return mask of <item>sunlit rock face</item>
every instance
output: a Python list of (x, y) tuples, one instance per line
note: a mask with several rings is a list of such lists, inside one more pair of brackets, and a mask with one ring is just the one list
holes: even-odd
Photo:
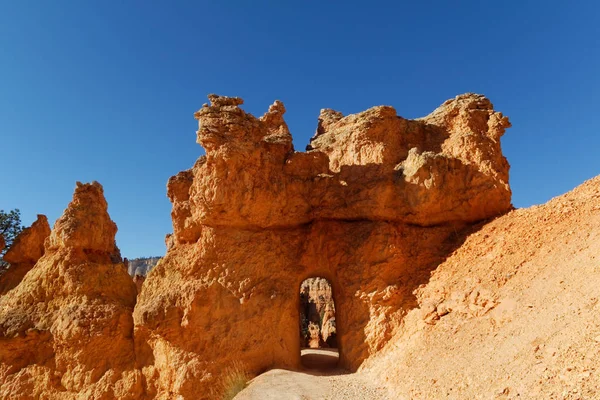
[(50, 234), (50, 228), (46, 216), (42, 215), (38, 215), (36, 220), (31, 227), (25, 228), (15, 239), (11, 247), (4, 256), (3, 260), (10, 264), (10, 268), (4, 271), (0, 276), (0, 297), (19, 284), (25, 275), (35, 264), (44, 253), (44, 244), (46, 239)]
[(335, 307), (331, 285), (326, 279), (318, 278), (310, 278), (303, 281), (300, 287), (300, 323), (301, 347), (319, 348), (320, 347), (337, 347), (335, 317)]
[[(115, 244), (116, 224), (109, 218), (101, 184), (95, 182), (90, 184), (77, 183), (73, 199), (61, 217), (57, 220), (51, 233), (44, 229), (45, 218), (38, 219), (42, 228), (31, 227), (30, 235), (38, 228), (47, 237), (43, 254), (18, 285), (0, 298), (0, 398), (110, 399), (115, 398), (139, 398), (142, 394), (142, 375), (135, 367), (132, 315), (136, 296), (136, 288), (121, 261), (119, 251)], [(32, 254), (31, 261), (42, 251), (35, 245), (36, 252), (23, 251), (19, 254)]]
[(134, 314), (137, 364), (144, 377), (146, 394), (150, 397), (206, 398), (225, 367), (239, 360), (254, 374), (270, 368), (300, 368), (299, 287), (305, 279), (318, 276), (330, 281), (335, 295), (335, 324), (341, 366), (354, 370), (385, 345), (399, 327), (406, 312), (417, 304), (413, 291), (428, 280), (431, 272), (460, 243), (461, 233), (473, 223), (502, 214), (511, 209), (507, 163), (500, 150), (500, 138), (510, 123), (483, 95), (465, 94), (445, 102), (429, 116), (416, 120), (403, 119), (392, 107), (380, 106), (348, 117), (331, 110), (323, 110), (307, 152), (295, 152), (281, 102), (276, 101), (260, 119), (241, 110), (242, 99), (211, 95), (208, 103), (195, 114), (200, 124), (196, 139), (207, 151), (191, 169), (171, 177), (166, 188), (172, 204), (173, 235), (168, 237), (168, 252), (148, 276), (141, 289)]
[[(416, 289), (428, 281), (431, 273), (459, 244), (472, 223), (501, 214), (511, 209), (507, 162), (501, 154), (499, 139), (509, 123), (484, 96), (467, 94), (448, 101), (426, 118), (410, 121), (397, 116), (394, 108), (382, 106), (351, 116), (323, 109), (307, 152), (294, 152), (281, 101), (276, 101), (260, 119), (241, 110), (242, 99), (215, 96), (195, 114), (199, 122), (198, 141), (207, 151), (192, 168), (171, 178), (166, 188), (172, 204), (173, 234), (166, 237), (167, 253), (145, 280), (132, 281), (115, 242), (116, 224), (110, 219), (101, 184), (77, 184), (72, 201), (50, 232), (42, 216), (6, 255), (11, 263), (29, 263), (28, 272), (0, 300), (0, 398), (113, 399), (173, 398), (210, 399), (225, 367), (239, 361), (253, 374), (271, 368), (300, 369), (299, 307), (301, 282), (318, 276), (330, 282), (328, 289), (316, 286), (319, 324), (310, 327), (312, 340), (319, 346), (331, 345), (334, 332), (342, 366), (354, 371), (380, 350), (400, 328), (407, 311), (417, 306)], [(335, 296), (335, 307), (326, 299)]]

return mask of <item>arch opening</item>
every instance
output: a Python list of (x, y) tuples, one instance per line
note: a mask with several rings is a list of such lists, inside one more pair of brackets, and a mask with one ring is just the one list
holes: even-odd
[(299, 318), (300, 354), (302, 366), (309, 369), (326, 370), (337, 367), (339, 360), (339, 351), (335, 312), (336, 312), (332, 286), (327, 279), (320, 277), (304, 279), (300, 286)]

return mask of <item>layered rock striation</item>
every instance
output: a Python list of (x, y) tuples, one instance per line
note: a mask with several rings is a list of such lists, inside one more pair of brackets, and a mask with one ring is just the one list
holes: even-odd
[(418, 303), (412, 291), (428, 281), (430, 273), (462, 241), (461, 233), (471, 224), (511, 210), (508, 165), (500, 150), (500, 138), (510, 123), (483, 95), (467, 94), (449, 100), (424, 119), (408, 120), (400, 117), (392, 107), (380, 106), (348, 117), (331, 110), (321, 111), (317, 131), (306, 152), (294, 152), (291, 135), (283, 118), (285, 107), (277, 100), (260, 119), (241, 110), (242, 99), (209, 95), (210, 101), (195, 114), (200, 124), (196, 139), (207, 151), (192, 168), (169, 179), (167, 187), (171, 202), (174, 234), (168, 238), (168, 252), (144, 283), (134, 314), (137, 357), (146, 378), (149, 396), (164, 397), (174, 393), (185, 398), (205, 398), (207, 388), (213, 386), (226, 366), (242, 361), (253, 374), (271, 368), (300, 368), (298, 324), (299, 287), (303, 280), (317, 275), (330, 281), (336, 296), (336, 326), (341, 365), (355, 371), (365, 359), (382, 348), (397, 330), (406, 312)]

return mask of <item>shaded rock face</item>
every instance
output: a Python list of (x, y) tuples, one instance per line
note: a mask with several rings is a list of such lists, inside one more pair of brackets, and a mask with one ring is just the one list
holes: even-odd
[(138, 294), (141, 292), (142, 286), (145, 280), (145, 276), (143, 275), (137, 275), (137, 274), (133, 277), (133, 281), (136, 287), (136, 290)]
[(38, 215), (36, 220), (30, 228), (25, 228), (15, 239), (11, 247), (6, 253), (3, 260), (9, 263), (11, 266), (0, 275), (0, 297), (19, 284), (25, 275), (35, 264), (44, 253), (44, 244), (46, 239), (50, 234), (50, 228), (46, 216), (42, 215)]
[(169, 179), (168, 196), (172, 203), (173, 235), (168, 237), (168, 253), (147, 277), (134, 312), (137, 363), (145, 375), (147, 396), (195, 398), (206, 398), (207, 389), (219, 380), (220, 372), (234, 362), (242, 362), (254, 373), (271, 368), (299, 368), (301, 339), (298, 334), (299, 304), (298, 288), (305, 279), (319, 275), (329, 281), (336, 296), (335, 323), (341, 366), (354, 370), (381, 348), (399, 328), (406, 312), (417, 305), (414, 290), (428, 281), (430, 274), (460, 243), (461, 232), (474, 222), (501, 214), (511, 209), (507, 162), (501, 153), (499, 139), (510, 124), (483, 95), (467, 94), (448, 101), (425, 118), (410, 121), (398, 116), (393, 108), (380, 106), (349, 117), (327, 109), (321, 113), (316, 134), (306, 153), (293, 152), (292, 139), (283, 117), (286, 108), (278, 101), (259, 119), (241, 110), (242, 99), (210, 95), (210, 102), (195, 114), (200, 123), (196, 139), (207, 151), (192, 168)]
[(135, 367), (132, 315), (136, 297), (136, 288), (120, 259), (119, 252), (115, 245), (116, 225), (110, 220), (101, 185), (95, 182), (91, 184), (78, 183), (72, 200), (46, 240), (44, 254), (16, 287), (0, 298), (0, 398), (94, 398), (99, 399), (122, 398), (139, 398), (142, 392), (141, 373)]
[(310, 278), (302, 282), (300, 289), (300, 324), (301, 346), (313, 348), (326, 347), (335, 347), (336, 342), (335, 337), (336, 332), (335, 327), (335, 308), (331, 285), (326, 279), (320, 278)]

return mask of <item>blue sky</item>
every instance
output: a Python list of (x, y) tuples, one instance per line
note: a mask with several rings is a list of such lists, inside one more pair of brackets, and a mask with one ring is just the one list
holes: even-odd
[(29, 226), (37, 213), (47, 214), (52, 224), (70, 201), (76, 181), (99, 181), (104, 186), (111, 216), (120, 229), (116, 239), (125, 257), (163, 255), (165, 234), (171, 232), (170, 204), (166, 196), (166, 181), (172, 175), (191, 166), (204, 150), (194, 142), (197, 123), (192, 116), (211, 93), (243, 97), (246, 110), (260, 116), (276, 98), (283, 101), (287, 109), (286, 119), (294, 137), (296, 149), (303, 150), (314, 131), (320, 108), (332, 108), (348, 114), (381, 104), (393, 105), (404, 118), (425, 116), (445, 100), (463, 92), (485, 93), (513, 124), (501, 142), (511, 167), (513, 202), (517, 208), (542, 203), (600, 173), (600, 138), (596, 122), (600, 103), (600, 7), (598, 2), (510, 1), (330, 2), (202, 1), (0, 1), (0, 146), (4, 171), (0, 185), (0, 209), (21, 208), (23, 223)]

